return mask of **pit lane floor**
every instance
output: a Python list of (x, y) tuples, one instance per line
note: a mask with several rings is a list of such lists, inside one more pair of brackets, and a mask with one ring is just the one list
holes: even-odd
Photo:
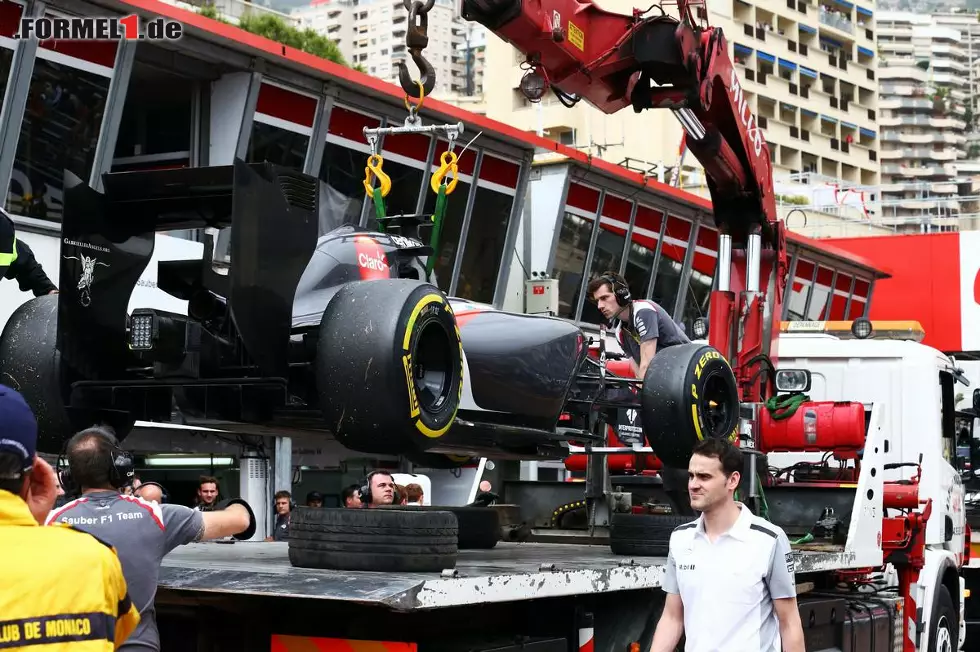
[[(163, 559), (158, 585), (164, 589), (215, 594), (228, 593), (316, 599), (378, 605), (401, 611), (428, 609), (497, 602), (506, 602), (660, 587), (667, 559), (660, 557), (626, 558), (612, 554), (607, 545), (589, 545), (500, 542), (493, 550), (460, 550), (456, 568), (439, 573), (387, 573), (294, 568), (288, 560), (288, 544), (283, 542), (210, 542), (179, 547)], [(801, 552), (809, 572), (833, 568), (846, 568), (841, 552)]]

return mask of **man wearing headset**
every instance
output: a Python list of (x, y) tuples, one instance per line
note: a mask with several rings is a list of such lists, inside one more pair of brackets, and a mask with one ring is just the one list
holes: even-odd
[(606, 271), (589, 283), (586, 294), (596, 302), (599, 311), (614, 325), (615, 336), (626, 354), (630, 356), (636, 377), (642, 380), (657, 350), (691, 342), (681, 328), (659, 304), (649, 300), (633, 300), (628, 284), (623, 277), (616, 272)]
[(4, 210), (0, 208), (0, 277), (18, 281), (21, 291), (31, 291), (36, 296), (58, 293), (57, 288), (46, 275), (42, 267), (37, 261), (32, 251), (23, 240), (17, 240), (15, 225), (9, 216)]
[(394, 504), (397, 502), (396, 498), (396, 484), (393, 477), (389, 472), (381, 470), (377, 470), (370, 473), (367, 477), (365, 485), (362, 487), (360, 499), (363, 506), (369, 508)]
[(62, 485), (70, 492), (76, 488), (82, 495), (48, 514), (47, 523), (66, 523), (94, 535), (116, 547), (133, 601), (141, 615), (141, 621), (134, 632), (120, 649), (129, 652), (160, 651), (160, 641), (155, 619), (154, 603), (161, 561), (171, 551), (179, 545), (231, 536), (242, 539), (250, 539), (255, 533), (255, 518), (250, 508), (244, 501), (236, 500), (217, 505), (215, 511), (201, 512), (181, 505), (152, 503), (138, 496), (124, 495), (121, 490), (131, 482), (134, 475), (132, 455), (120, 449), (112, 428), (93, 426), (74, 435), (66, 444), (64, 454), (68, 462), (67, 472), (62, 471)]

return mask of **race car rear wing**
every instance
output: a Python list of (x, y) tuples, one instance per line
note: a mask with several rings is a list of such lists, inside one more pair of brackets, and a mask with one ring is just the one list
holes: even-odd
[(227, 276), (216, 274), (212, 266), (212, 247), (208, 241), (202, 261), (163, 261), (158, 264), (158, 287), (183, 300), (192, 289), (206, 288), (224, 299), (245, 353), (266, 377), (285, 377), (288, 371), (287, 356), (295, 289), (317, 242), (320, 180), (271, 163), (249, 164), (237, 159), (232, 166), (112, 173), (103, 176), (104, 193), (78, 182), (64, 192), (57, 347), (65, 361), (91, 379), (122, 371), (130, 357), (127, 348), (127, 317), (131, 296), (154, 251), (156, 233), (184, 229), (232, 227), (230, 241), (231, 265)]

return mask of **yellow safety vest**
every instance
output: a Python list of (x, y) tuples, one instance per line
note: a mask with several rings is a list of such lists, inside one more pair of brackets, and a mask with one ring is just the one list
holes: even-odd
[(141, 619), (130, 599), (120, 562), (113, 548), (96, 538), (66, 525), (38, 526), (23, 500), (7, 491), (0, 490), (0, 631), (0, 652), (104, 652), (114, 650), (127, 639)]
[(17, 257), (16, 242), (16, 232), (13, 222), (5, 215), (0, 215), (0, 276), (9, 267), (13, 264)]

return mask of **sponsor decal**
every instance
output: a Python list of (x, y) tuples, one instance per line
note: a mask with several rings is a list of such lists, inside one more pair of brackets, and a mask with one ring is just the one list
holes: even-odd
[(381, 246), (372, 238), (365, 236), (359, 236), (354, 239), (357, 264), (362, 280), (369, 280), (389, 278), (390, 274), (388, 262)]
[(94, 277), (97, 266), (101, 266), (108, 267), (108, 264), (98, 261), (96, 257), (83, 254), (79, 254), (79, 256), (63, 256), (67, 260), (75, 260), (81, 262), (81, 271), (76, 289), (79, 291), (79, 302), (84, 307), (90, 306), (92, 301), (91, 294), (91, 287), (94, 281)]
[(619, 412), (618, 424), (616, 430), (616, 435), (624, 445), (643, 445), (644, 439), (639, 413), (636, 409), (631, 408), (629, 409), (620, 409)]
[(403, 236), (395, 235), (390, 235), (389, 237), (394, 245), (400, 248), (411, 248), (423, 246), (423, 243), (415, 239)]

